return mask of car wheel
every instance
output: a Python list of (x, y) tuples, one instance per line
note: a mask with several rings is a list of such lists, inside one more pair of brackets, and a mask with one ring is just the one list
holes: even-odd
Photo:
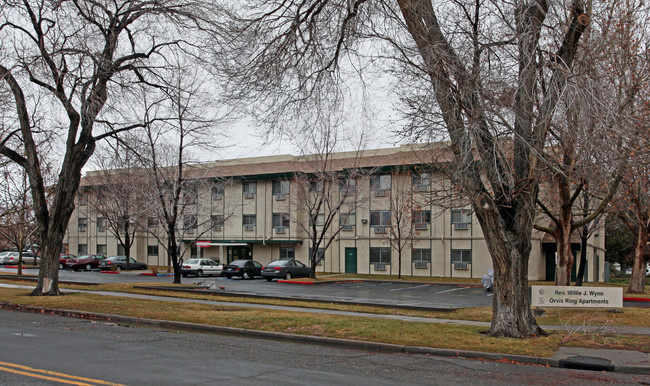
[(91, 264), (86, 264), (85, 269), (85, 271), (91, 271), (92, 269), (92, 268)]
[(289, 272), (288, 271), (285, 275), (285, 279), (288, 280), (290, 280), (292, 278), (292, 274)]
[(118, 272), (122, 270), (121, 266), (117, 265), (119, 266), (116, 266), (116, 271), (118, 271)]
[(271, 277), (267, 277), (266, 280), (267, 282), (271, 282), (272, 280), (272, 278)]
[(242, 274), (242, 279), (247, 280), (251, 278), (248, 272), (244, 271)]
[(201, 270), (197, 270), (196, 275), (196, 277), (202, 277), (203, 275), (203, 271)]

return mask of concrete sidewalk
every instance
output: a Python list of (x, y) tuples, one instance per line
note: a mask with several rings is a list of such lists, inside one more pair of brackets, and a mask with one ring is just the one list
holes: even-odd
[[(650, 354), (634, 351), (601, 349), (561, 348), (552, 356), (548, 358), (470, 351), (407, 346), (311, 336), (225, 327), (211, 326), (189, 323), (155, 320), (96, 313), (26, 306), (5, 303), (0, 304), (0, 308), (36, 312), (44, 312), (80, 318), (91, 318), (136, 325), (144, 325), (200, 332), (223, 333), (317, 344), (340, 346), (363, 350), (399, 352), (405, 353), (500, 360), (587, 370), (623, 372), (628, 373), (650, 375)], [(480, 326), (489, 328), (490, 323), (484, 322), (378, 314), (309, 308), (190, 299), (162, 296), (103, 291), (66, 290), (63, 292), (85, 292), (105, 296), (114, 296), (150, 300), (238, 307), (273, 309), (283, 311), (314, 313), (432, 323), (441, 323)], [(615, 333), (645, 335), (650, 335), (650, 328), (642, 327), (612, 326), (540, 326), (546, 330), (572, 330), (581, 332), (596, 331), (606, 333)], [(33, 287), (0, 283), (0, 287), (30, 289)]]

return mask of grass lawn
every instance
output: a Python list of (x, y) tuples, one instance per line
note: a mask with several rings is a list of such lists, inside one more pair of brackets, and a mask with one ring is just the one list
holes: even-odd
[[(181, 304), (173, 302), (131, 299), (82, 293), (76, 293), (58, 297), (40, 297), (28, 296), (29, 290), (3, 288), (0, 292), (0, 301), (19, 304), (158, 319), (269, 331), (273, 331), (407, 345), (537, 356), (550, 356), (561, 346), (569, 346), (626, 349), (650, 352), (650, 336), (636, 336), (599, 333), (583, 334), (569, 328), (565, 331), (556, 331), (545, 337), (537, 337), (523, 340), (485, 337), (480, 332), (486, 328), (438, 323), (427, 323), (386, 320), (364, 317), (355, 317), (247, 308), (238, 306), (217, 306), (198, 304)], [(486, 321), (491, 321), (491, 307), (471, 308), (448, 312), (433, 312), (317, 303), (298, 301), (256, 299), (181, 293), (176, 292), (133, 288), (134, 284), (103, 284), (96, 286), (61, 285), (65, 287), (93, 290), (136, 292), (168, 296), (225, 301), (272, 304), (314, 308), (338, 309), (362, 312), (400, 314), (424, 317)], [(650, 327), (650, 308), (642, 309), (625, 309), (623, 313), (595, 310), (552, 309), (547, 311), (546, 316), (537, 320), (539, 324), (616, 325)], [(15, 284), (32, 282), (8, 281)]]

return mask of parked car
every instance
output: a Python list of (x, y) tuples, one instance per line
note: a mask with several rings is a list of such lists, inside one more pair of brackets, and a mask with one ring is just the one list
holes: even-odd
[(68, 259), (72, 258), (76, 258), (76, 255), (73, 254), (61, 253), (59, 259), (59, 269), (63, 269)]
[(190, 259), (182, 264), (181, 269), (181, 274), (185, 277), (189, 275), (195, 275), (199, 277), (206, 275), (221, 275), (222, 271), (223, 265), (219, 264), (213, 260), (209, 259)]
[(260, 276), (261, 274), (262, 265), (258, 262), (253, 260), (234, 260), (230, 264), (223, 266), (222, 275), (228, 279), (230, 279), (235, 276), (238, 276), (245, 280), (254, 278), (256, 276)]
[[(99, 269), (104, 271), (113, 270), (119, 271), (127, 269), (127, 260), (126, 256), (112, 256), (100, 261), (99, 265)], [(132, 258), (130, 258), (129, 263), (129, 270), (144, 270), (148, 268), (147, 264), (139, 262)]]
[[(9, 252), (3, 252), (2, 260), (1, 264), (10, 265), (17, 265), (19, 261), (20, 256), (19, 252), (15, 251)], [(31, 263), (36, 264), (40, 261), (40, 257), (34, 255), (34, 253), (30, 251), (22, 251), (22, 258), (23, 264), (27, 264)]]
[(281, 278), (290, 279), (296, 277), (308, 277), (311, 269), (301, 262), (293, 259), (288, 260), (276, 260), (263, 267), (261, 274), (268, 281), (272, 281), (273, 278)]
[(83, 269), (86, 271), (90, 271), (93, 269), (98, 269), (100, 262), (107, 258), (103, 255), (84, 255), (77, 258), (68, 258), (65, 264), (65, 268), (72, 269), (76, 271)]

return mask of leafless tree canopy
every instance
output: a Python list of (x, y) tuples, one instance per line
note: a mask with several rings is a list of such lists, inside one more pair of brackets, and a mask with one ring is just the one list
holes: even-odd
[[(218, 5), (197, 0), (125, 1), (2, 1), (0, 16), (0, 78), (3, 90), (11, 94), (11, 114), (3, 122), (0, 143), (0, 153), (25, 168), (29, 176), (43, 252), (43, 264), (34, 294), (58, 294), (58, 257), (64, 232), (74, 207), (74, 198), (80, 181), (82, 169), (94, 151), (97, 141), (143, 125), (141, 121), (118, 121), (123, 93), (136, 84), (158, 89), (169, 57), (176, 52), (182, 52), (188, 60), (197, 59), (205, 49), (204, 44), (216, 30), (216, 16), (220, 15)], [(59, 139), (62, 143), (53, 146), (61, 155), (58, 179), (53, 187), (55, 194), (51, 204), (46, 201), (42, 157), (36, 146), (45, 139)]]

